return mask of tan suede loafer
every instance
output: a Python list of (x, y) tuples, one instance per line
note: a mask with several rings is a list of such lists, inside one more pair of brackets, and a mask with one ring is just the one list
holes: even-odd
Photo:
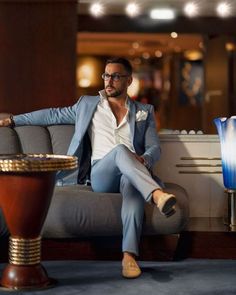
[(141, 270), (136, 261), (130, 261), (126, 262), (122, 261), (122, 276), (130, 279), (139, 277), (141, 274)]
[(173, 194), (163, 193), (158, 199), (157, 207), (158, 207), (161, 213), (167, 217), (169, 217), (175, 213), (174, 205), (176, 204), (176, 198)]

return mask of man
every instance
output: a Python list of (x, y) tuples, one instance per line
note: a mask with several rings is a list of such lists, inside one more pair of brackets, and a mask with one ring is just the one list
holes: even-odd
[(175, 213), (174, 206), (176, 202), (175, 196), (163, 192), (161, 187), (152, 177), (150, 171), (154, 164), (160, 158), (160, 148), (155, 123), (153, 106), (133, 101), (127, 96), (127, 90), (132, 81), (132, 67), (127, 59), (119, 58), (114, 58), (107, 61), (104, 74), (101, 76), (104, 80), (104, 90), (100, 91), (99, 96), (82, 96), (76, 104), (70, 107), (45, 109), (0, 120), (0, 126), (21, 125), (75, 124), (75, 132), (68, 150), (68, 155), (78, 155), (79, 169), (72, 174), (65, 172), (59, 172), (57, 179), (58, 184), (65, 185), (86, 182), (90, 178), (92, 189), (97, 192), (121, 192), (123, 199), (121, 216), (123, 227), (123, 237), (122, 248), (123, 252), (122, 269), (122, 275), (127, 278), (135, 278), (140, 275), (141, 271), (136, 261), (142, 226), (145, 202), (154, 202), (162, 214), (169, 216)]

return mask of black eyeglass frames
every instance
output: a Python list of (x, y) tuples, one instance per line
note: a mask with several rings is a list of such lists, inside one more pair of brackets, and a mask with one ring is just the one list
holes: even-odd
[(111, 74), (105, 73), (102, 74), (102, 79), (106, 81), (110, 79), (110, 78), (114, 81), (118, 81), (123, 77), (127, 77), (130, 75), (122, 75), (118, 73), (114, 73), (110, 75)]

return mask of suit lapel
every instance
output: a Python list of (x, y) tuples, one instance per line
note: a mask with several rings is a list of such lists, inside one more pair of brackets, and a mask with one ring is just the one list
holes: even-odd
[(83, 137), (88, 128), (91, 121), (93, 115), (100, 100), (100, 96), (95, 96), (97, 97), (92, 96), (94, 97), (86, 97), (86, 100), (84, 104), (82, 106), (81, 104), (80, 113), (78, 116), (78, 124), (80, 131), (81, 138)]
[(86, 132), (91, 121), (93, 115), (100, 100), (100, 96), (92, 97), (87, 96), (82, 102), (81, 100), (78, 110), (75, 133), (72, 140), (67, 153), (72, 155), (75, 154), (77, 150), (80, 145), (83, 138)]
[(134, 102), (129, 98), (128, 100), (129, 112), (130, 112), (129, 115), (129, 119), (130, 129), (132, 140), (133, 145), (134, 147), (134, 142), (135, 126), (135, 120), (136, 110), (136, 106)]

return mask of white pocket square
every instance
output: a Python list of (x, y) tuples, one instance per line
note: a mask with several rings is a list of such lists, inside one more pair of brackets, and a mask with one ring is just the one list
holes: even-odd
[(148, 116), (148, 112), (146, 111), (145, 111), (141, 110), (143, 111), (138, 111), (136, 114), (136, 122), (146, 120), (147, 116)]

